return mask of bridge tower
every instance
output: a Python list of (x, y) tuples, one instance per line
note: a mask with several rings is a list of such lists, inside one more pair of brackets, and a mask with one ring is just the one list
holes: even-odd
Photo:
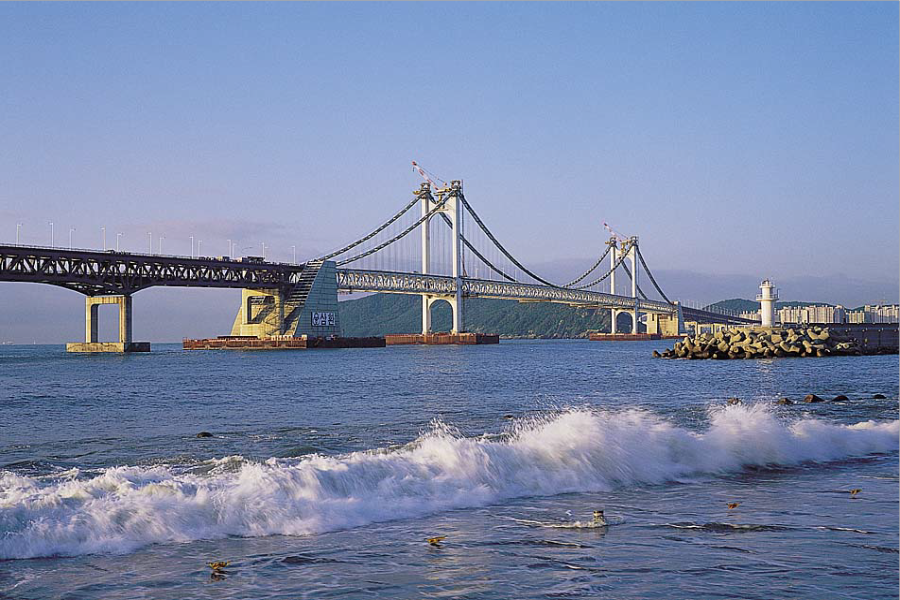
[[(617, 263), (617, 240), (615, 236), (611, 236), (607, 243), (610, 247), (610, 289), (612, 294), (616, 294), (616, 269), (615, 267)], [(618, 312), (615, 308), (611, 308), (611, 321), (610, 330), (611, 334), (617, 334), (617, 320)]]
[[(621, 259), (630, 261), (631, 265), (630, 279), (631, 283), (631, 295), (634, 304), (631, 312), (632, 320), (632, 333), (637, 333), (640, 315), (639, 308), (639, 301), (637, 293), (637, 248), (638, 240), (637, 236), (633, 236), (627, 240), (623, 240), (621, 250), (618, 246), (618, 240), (614, 234), (609, 240), (611, 261), (610, 266), (610, 279), (611, 293), (615, 294), (616, 286), (615, 280), (616, 274), (616, 266), (622, 253), (626, 253)], [(611, 327), (610, 332), (613, 334), (617, 333), (617, 317), (621, 310), (613, 308), (611, 312)]]
[(638, 237), (633, 235), (630, 239), (629, 257), (631, 264), (631, 295), (634, 301), (632, 316), (633, 325), (632, 329), (632, 333), (638, 333), (639, 313), (639, 301), (637, 293), (637, 279), (638, 275), (637, 262), (637, 256)]
[(430, 211), (435, 210), (422, 224), (422, 274), (430, 273), (430, 256), (431, 252), (430, 225), (431, 218), (443, 213), (450, 220), (452, 231), (451, 241), (452, 269), (451, 274), (455, 281), (455, 293), (451, 295), (443, 294), (422, 294), (422, 334), (431, 333), (431, 307), (435, 302), (443, 300), (450, 304), (452, 311), (452, 333), (457, 334), (464, 331), (462, 286), (461, 250), (460, 246), (461, 234), (461, 207), (462, 181), (453, 179), (448, 188), (437, 190), (437, 200), (432, 196), (430, 184), (426, 182), (421, 184), (418, 194), (420, 198), (422, 217), (428, 215)]

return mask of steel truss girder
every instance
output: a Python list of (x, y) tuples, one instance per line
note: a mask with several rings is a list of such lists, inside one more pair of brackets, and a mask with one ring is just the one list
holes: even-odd
[(288, 289), (299, 280), (304, 265), (291, 265), (267, 263), (258, 264), (208, 258), (185, 258), (111, 252), (87, 251), (0, 245), (0, 281), (43, 283), (65, 287), (90, 296), (104, 294), (129, 294), (153, 286), (175, 286), (264, 289), (273, 288)]
[[(463, 296), (508, 299), (536, 300), (630, 310), (635, 307), (635, 298), (582, 290), (577, 290), (532, 284), (462, 278)], [(456, 293), (455, 280), (449, 276), (369, 270), (337, 269), (337, 281), (339, 290), (349, 292), (375, 292), (417, 294), (452, 295)], [(671, 314), (677, 309), (668, 303), (639, 299), (637, 303), (639, 311)]]

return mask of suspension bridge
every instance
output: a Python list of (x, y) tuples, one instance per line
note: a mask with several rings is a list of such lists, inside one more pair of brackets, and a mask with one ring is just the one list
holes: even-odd
[[(691, 308), (669, 300), (649, 268), (637, 236), (625, 237), (609, 229), (610, 237), (602, 242), (598, 255), (573, 281), (554, 282), (530, 269), (504, 246), (467, 200), (461, 180), (440, 183), (413, 163), (426, 179), (402, 208), (377, 227), (345, 245), (301, 264), (269, 262), (260, 257), (184, 257), (110, 251), (80, 250), (0, 244), (0, 281), (32, 282), (63, 286), (86, 295), (85, 343), (72, 344), (72, 349), (94, 351), (128, 351), (132, 345), (131, 295), (152, 286), (242, 288), (242, 304), (233, 322), (231, 336), (255, 337), (340, 336), (338, 293), (367, 292), (419, 295), (422, 299), (422, 333), (431, 333), (431, 306), (445, 300), (452, 309), (452, 334), (465, 332), (465, 301), (471, 297), (561, 303), (584, 309), (611, 310), (611, 333), (616, 333), (619, 313), (629, 314), (633, 332), (640, 322), (646, 332), (673, 335), (685, 333), (685, 323), (749, 324), (754, 323), (723, 311)], [(99, 344), (97, 337), (97, 309), (100, 304), (119, 305), (119, 343)], [(649, 295), (641, 285), (644, 276), (651, 286)]]

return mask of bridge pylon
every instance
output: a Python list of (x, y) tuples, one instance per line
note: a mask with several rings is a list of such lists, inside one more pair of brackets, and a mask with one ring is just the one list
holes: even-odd
[(429, 182), (422, 183), (418, 192), (420, 199), (422, 217), (427, 217), (421, 225), (422, 257), (422, 274), (429, 274), (431, 266), (431, 250), (430, 221), (435, 215), (442, 214), (449, 219), (452, 231), (451, 242), (451, 275), (455, 282), (455, 292), (451, 294), (422, 294), (422, 334), (431, 334), (431, 308), (434, 303), (442, 300), (448, 302), (452, 311), (452, 326), (451, 333), (456, 334), (464, 332), (463, 303), (462, 259), (461, 248), (461, 207), (462, 181), (453, 179), (448, 188), (436, 190), (437, 198), (433, 196)]

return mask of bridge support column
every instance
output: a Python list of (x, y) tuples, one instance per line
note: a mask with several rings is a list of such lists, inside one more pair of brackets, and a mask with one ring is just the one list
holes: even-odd
[(610, 333), (615, 334), (617, 333), (617, 325), (616, 320), (617, 322), (618, 311), (615, 309), (610, 309), (611, 316), (610, 325)]
[[(128, 295), (118, 295), (114, 296), (103, 296), (85, 297), (85, 342), (67, 343), (67, 352), (146, 352), (150, 350), (150, 344), (145, 342), (133, 342), (132, 335), (132, 297)], [(116, 304), (118, 308), (118, 342), (99, 342), (99, 306), (104, 304)]]
[(85, 343), (97, 343), (99, 337), (98, 333), (99, 327), (98, 311), (99, 305), (96, 303), (91, 301), (92, 297), (86, 297), (86, 320)]
[(431, 301), (429, 296), (423, 294), (422, 299), (422, 334), (428, 334), (431, 330)]
[(463, 332), (462, 309), (462, 301), (458, 294), (454, 295), (423, 295), (423, 328), (422, 333), (427, 334), (431, 333), (431, 309), (434, 303), (441, 301), (445, 301), (450, 305), (452, 313), (452, 318), (451, 333), (455, 334)]

